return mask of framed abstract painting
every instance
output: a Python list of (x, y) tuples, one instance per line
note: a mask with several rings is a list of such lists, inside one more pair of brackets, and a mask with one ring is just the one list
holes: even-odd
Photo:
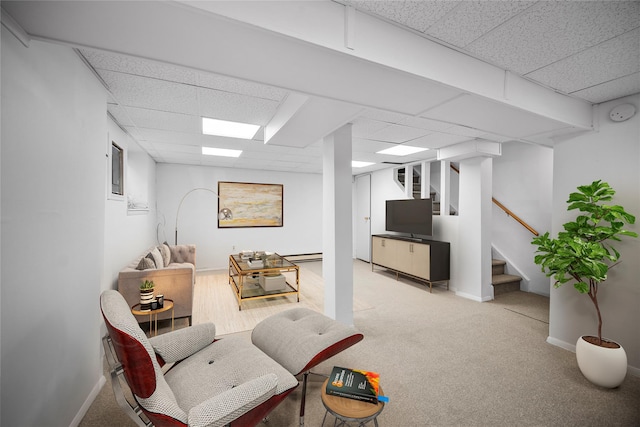
[(218, 210), (226, 208), (232, 212), (232, 219), (218, 219), (218, 228), (261, 227), (283, 227), (283, 184), (246, 183), (240, 182), (227, 182), (219, 181), (218, 186)]

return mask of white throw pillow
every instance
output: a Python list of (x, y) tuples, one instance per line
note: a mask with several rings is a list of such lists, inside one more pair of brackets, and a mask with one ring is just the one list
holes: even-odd
[(163, 268), (164, 266), (163, 258), (158, 248), (156, 247), (150, 252), (154, 260), (154, 261), (156, 268)]

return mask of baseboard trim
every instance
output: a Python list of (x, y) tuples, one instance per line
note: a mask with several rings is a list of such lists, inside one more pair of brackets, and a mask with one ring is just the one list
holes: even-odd
[(106, 383), (106, 379), (104, 375), (101, 375), (98, 381), (74, 418), (71, 423), (69, 427), (77, 427), (80, 423), (88, 411), (103, 387)]
[(455, 295), (458, 296), (478, 302), (485, 302), (493, 300), (493, 298), (491, 297), (486, 297), (482, 298), (475, 295), (470, 294), (463, 292), (455, 291)]
[(299, 254), (283, 255), (283, 258), (285, 258), (291, 262), (295, 262), (316, 261), (320, 261), (324, 258), (322, 253), (308, 253), (306, 254)]

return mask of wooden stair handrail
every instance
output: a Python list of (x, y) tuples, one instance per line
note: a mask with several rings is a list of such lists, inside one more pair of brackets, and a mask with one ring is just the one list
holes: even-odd
[[(492, 196), (492, 201), (509, 216), (519, 223), (534, 235), (539, 237), (539, 233), (518, 216), (493, 197)], [(450, 166), (455, 172), (460, 173), (458, 168), (451, 164)]]
[(536, 236), (540, 235), (539, 234), (538, 232), (507, 208), (501, 203), (494, 198), (492, 196), (492, 201), (509, 216), (519, 223)]

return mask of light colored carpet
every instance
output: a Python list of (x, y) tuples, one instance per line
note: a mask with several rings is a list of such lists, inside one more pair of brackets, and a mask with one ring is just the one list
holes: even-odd
[[(424, 285), (378, 270), (372, 272), (370, 264), (354, 261), (354, 292), (358, 299), (372, 308), (354, 311), (355, 326), (364, 334), (364, 340), (315, 368), (316, 372), (328, 374), (334, 365), (377, 371), (381, 374), (381, 384), (390, 400), (378, 418), (380, 426), (418, 427), (431, 426), (640, 426), (640, 378), (628, 376), (620, 387), (612, 390), (595, 387), (582, 376), (575, 361), (575, 354), (546, 343), (548, 332), (548, 298), (521, 292), (487, 303), (480, 303), (457, 297), (442, 287), (434, 287), (432, 294)], [(80, 426), (114, 426), (113, 420), (123, 423), (108, 383)], [(270, 414), (268, 427), (297, 427), (301, 387), (299, 387)], [(320, 426), (325, 412), (320, 399), (321, 378), (313, 377), (307, 392), (306, 426)], [(303, 271), (321, 275), (321, 262), (300, 264)], [(250, 331), (236, 333), (250, 341)]]

